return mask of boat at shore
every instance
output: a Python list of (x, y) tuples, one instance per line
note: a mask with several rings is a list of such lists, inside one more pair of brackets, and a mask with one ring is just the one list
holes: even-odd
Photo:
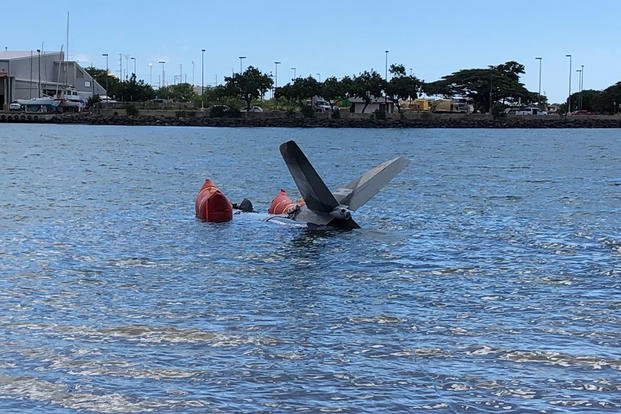
[(25, 112), (32, 113), (52, 113), (75, 112), (80, 112), (86, 108), (86, 102), (76, 89), (70, 87), (59, 91), (55, 96), (46, 96), (34, 98), (26, 100), (16, 100), (24, 108)]
[(61, 100), (48, 96), (34, 98), (27, 100), (17, 100), (18, 103), (21, 104), (24, 109), (26, 113), (59, 113), (63, 112), (61, 105)]
[(64, 109), (64, 111), (79, 112), (86, 108), (86, 102), (82, 96), (78, 92), (75, 88), (70, 87), (61, 91), (57, 96), (61, 101), (61, 104)]

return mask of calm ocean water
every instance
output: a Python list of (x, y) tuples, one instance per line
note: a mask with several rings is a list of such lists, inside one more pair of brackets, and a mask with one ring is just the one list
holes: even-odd
[[(254, 129), (25, 125), (0, 125), (0, 413), (240, 413), (340, 412), (344, 413), (617, 412), (621, 411), (621, 130), (444, 130)], [(194, 218), (194, 196), (205, 178), (212, 178), (234, 202), (247, 197), (263, 212), (279, 188), (298, 194), (277, 149), (280, 142), (295, 139), (331, 188), (347, 182), (374, 165), (400, 154), (411, 158), (412, 164), (354, 216), (363, 229), (347, 232), (314, 232), (262, 221), (262, 215), (242, 214), (225, 224), (202, 223)]]

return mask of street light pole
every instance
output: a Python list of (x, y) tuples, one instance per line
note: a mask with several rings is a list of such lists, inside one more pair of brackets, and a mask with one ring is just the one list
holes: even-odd
[(41, 96), (41, 49), (37, 49), (38, 55), (38, 98), (42, 97)]
[(581, 86), (582, 80), (581, 82), (582, 75), (582, 71), (581, 69), (577, 69), (576, 71), (579, 75), (578, 83), (579, 81), (578, 90), (579, 95), (578, 106), (578, 110), (580, 110), (582, 109), (581, 105), (582, 101)]
[(106, 57), (106, 96), (110, 96), (108, 95), (108, 81), (109, 73), (108, 58), (109, 54), (107, 53), (105, 53), (101, 55)]
[(541, 83), (542, 65), (542, 57), (537, 57), (534, 59), (539, 60), (539, 74), (538, 91), (538, 95), (540, 107), (541, 107)]
[(133, 60), (133, 67), (134, 65), (133, 75), (137, 76), (136, 75), (136, 58), (134, 57), (129, 58), (132, 60)]
[(201, 110), (204, 110), (204, 57), (205, 49), (201, 49)]
[(151, 63), (149, 63), (149, 83), (151, 86), (151, 87), (153, 86), (152, 77), (152, 68), (153, 64)]
[(293, 76), (292, 80), (293, 82), (296, 78), (296, 72), (297, 68), (295, 67), (291, 67), (291, 69), (293, 72)]
[(240, 73), (239, 71), (240, 75), (241, 75), (243, 71), (242, 66), (243, 59), (247, 58), (244, 56), (239, 56), (240, 64)]
[(565, 56), (569, 58), (569, 87), (568, 102), (567, 113), (568, 115), (571, 111), (571, 88), (572, 68), (572, 55), (570, 54), (565, 54), (567, 55)]
[(278, 86), (278, 65), (282, 63), (280, 61), (276, 61), (274, 62), (275, 66), (275, 84), (274, 89), (273, 98), (275, 98), (275, 93)]
[(159, 61), (158, 63), (162, 64), (162, 76), (160, 88), (164, 88), (165, 86), (165, 68), (164, 70), (165, 61)]
[(387, 49), (385, 52), (385, 81), (387, 82), (388, 64), (388, 55), (389, 51)]
[[(385, 52), (385, 83), (387, 83), (388, 63), (388, 55), (389, 51), (387, 49)], [(385, 113), (388, 113), (387, 96), (384, 90), (385, 100)]]

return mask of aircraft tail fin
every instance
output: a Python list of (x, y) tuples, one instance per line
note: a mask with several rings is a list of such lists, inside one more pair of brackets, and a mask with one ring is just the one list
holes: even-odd
[(291, 140), (280, 145), (280, 151), (291, 174), (307, 206), (311, 211), (323, 213), (329, 213), (339, 204), (331, 192), (318, 174), (305, 155), (295, 142)]

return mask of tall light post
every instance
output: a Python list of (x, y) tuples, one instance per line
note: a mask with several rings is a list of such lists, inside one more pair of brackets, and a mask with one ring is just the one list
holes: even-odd
[[(584, 65), (581, 65), (581, 75), (580, 88), (582, 93), (584, 89), (584, 81), (583, 83), (584, 77)], [(581, 99), (580, 103), (582, 107), (582, 99), (583, 95), (581, 92)]]
[(152, 77), (152, 70), (153, 64), (151, 63), (149, 63), (149, 83), (151, 86), (151, 87), (153, 86)]
[(192, 84), (194, 87), (195, 83), (195, 64), (194, 60), (191, 61), (192, 67)]
[(136, 58), (134, 57), (129, 58), (132, 60), (133, 60), (133, 75), (137, 76), (136, 73)]
[(41, 49), (37, 49), (38, 57), (38, 96), (40, 99), (41, 95)]
[(160, 88), (164, 88), (165, 86), (165, 66), (164, 66), (166, 62), (162, 60), (162, 61), (157, 62), (160, 63), (162, 66), (162, 76)]
[(205, 49), (201, 49), (201, 110), (204, 110), (204, 57)]
[(568, 99), (567, 116), (571, 111), (571, 88), (572, 68), (572, 55), (570, 54), (565, 54), (567, 55), (565, 56), (569, 58), (569, 90)]
[(316, 74), (318, 78), (318, 82), (321, 83), (321, 75), (320, 73), (316, 73)]
[(103, 53), (102, 56), (105, 56), (106, 60), (106, 96), (108, 93), (108, 81), (109, 73), (108, 58), (109, 54), (107, 53)]
[(541, 105), (541, 83), (542, 65), (542, 57), (536, 57), (535, 59), (539, 61), (539, 73), (538, 92), (538, 96), (540, 107)]
[(275, 98), (275, 93), (278, 86), (278, 65), (282, 63), (280, 61), (276, 61), (274, 62), (275, 66), (275, 82), (274, 87), (273, 98)]
[(29, 99), (32, 99), (32, 92), (33, 74), (33, 52), (31, 49), (30, 54), (30, 74), (29, 93)]
[[(385, 83), (387, 83), (388, 63), (388, 55), (389, 51), (387, 49), (385, 52)], [(385, 94), (385, 110), (386, 114), (388, 112), (387, 99), (386, 92)]]
[(243, 59), (247, 58), (244, 56), (239, 56), (240, 64), (240, 72), (238, 73), (242, 74), (243, 71), (242, 66)]
[(582, 71), (581, 69), (577, 69), (576, 72), (577, 72), (579, 77), (578, 80), (579, 83), (578, 88), (579, 97), (578, 101), (578, 105), (577, 109), (580, 110), (582, 109), (581, 106), (582, 97), (581, 92), (581, 80), (582, 76), (581, 75)]
[(292, 72), (293, 70), (293, 75), (292, 80), (293, 82), (296, 78), (296, 72), (297, 68), (295, 67), (291, 67)]
[(388, 56), (389, 52), (387, 49), (385, 52), (385, 81), (387, 82), (388, 64)]
[(579, 102), (579, 109), (582, 109), (583, 97), (583, 83), (584, 69), (584, 65), (581, 65), (581, 69), (578, 70), (579, 74), (580, 72), (579, 83), (579, 89), (580, 93)]

